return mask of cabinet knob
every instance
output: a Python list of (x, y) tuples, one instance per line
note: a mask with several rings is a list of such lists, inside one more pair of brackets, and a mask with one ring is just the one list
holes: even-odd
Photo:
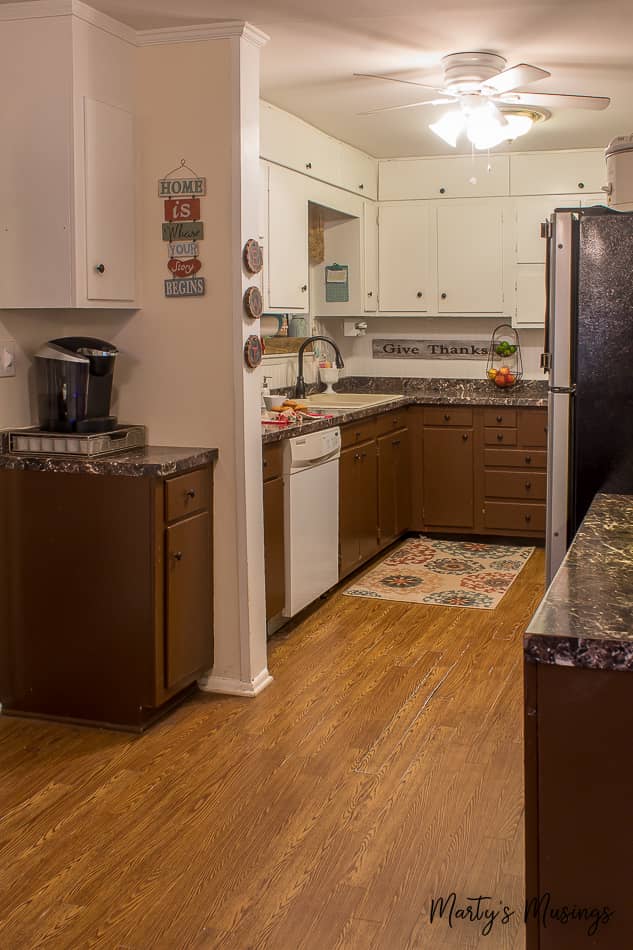
[(268, 465), (268, 461), (267, 459), (263, 459), (263, 468), (266, 468)]
[(500, 425), (503, 419), (503, 418), (501, 415), (497, 415), (496, 418), (496, 422)]
[(392, 441), (392, 446), (396, 447), (400, 445), (401, 444), (401, 440), (397, 439)]
[(526, 514), (525, 516), (525, 520), (528, 524), (530, 522), (532, 517), (531, 514)]
[(442, 294), (441, 292), (441, 299), (445, 300), (446, 298), (447, 300), (447, 295), (444, 291)]
[(463, 441), (468, 441), (469, 437), (468, 433), (463, 433), (462, 436)]
[(355, 453), (354, 458), (355, 461), (359, 461), (360, 459), (360, 455), (359, 453)]
[(444, 421), (448, 422), (451, 419), (450, 414), (446, 413), (444, 415)]
[(525, 482), (525, 489), (529, 491), (531, 488), (531, 483), (529, 480)]
[(372, 297), (373, 295), (373, 291), (369, 291), (367, 294), (368, 297)]
[(418, 291), (416, 296), (418, 297), (416, 298), (421, 298), (423, 297), (423, 293), (422, 291)]
[(186, 497), (192, 499), (196, 498), (196, 493), (195, 489), (194, 489), (189, 488), (185, 493)]
[(308, 289), (306, 284), (305, 284), (301, 286), (301, 290), (302, 292), (306, 292), (307, 290)]
[(312, 168), (312, 164), (311, 162), (307, 162), (305, 166), (308, 170)]
[(446, 192), (446, 188), (442, 186), (441, 188), (440, 186), (439, 193), (441, 194), (445, 194)]
[(525, 463), (527, 464), (531, 464), (532, 460), (532, 457), (529, 455), (525, 457)]
[(95, 269), (98, 273), (103, 274), (105, 271), (105, 265), (101, 263), (101, 264), (96, 265)]
[(361, 454), (361, 459), (363, 459), (367, 457), (367, 454), (364, 450)]
[(580, 189), (584, 189), (585, 186), (584, 182), (578, 182), (578, 188)]
[(362, 434), (362, 432), (358, 431), (355, 433), (355, 437), (357, 440), (361, 438)]
[(180, 561), (183, 557), (183, 552), (179, 551), (177, 551), (173, 553), (173, 558), (178, 561)]
[(504, 437), (503, 433), (498, 433), (497, 436), (497, 440), (499, 441), (503, 441)]
[(358, 185), (360, 186), (358, 186), (360, 190), (364, 190), (364, 184), (362, 183), (360, 184)]

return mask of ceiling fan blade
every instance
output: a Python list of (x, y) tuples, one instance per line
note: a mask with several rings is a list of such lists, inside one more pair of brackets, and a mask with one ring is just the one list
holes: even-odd
[(493, 90), (498, 93), (504, 93), (515, 89), (522, 84), (529, 84), (538, 80), (551, 76), (551, 73), (543, 69), (527, 64), (520, 64), (505, 70), (488, 80), (484, 84), (484, 88)]
[(400, 110), (429, 105), (434, 106), (447, 104), (452, 106), (457, 100), (454, 98), (441, 98), (443, 99), (424, 100), (406, 104), (384, 107), (357, 114), (365, 117), (391, 111)]
[(441, 88), (436, 87), (410, 80), (399, 79), (393, 76), (377, 74), (368, 74), (354, 73), (353, 76), (357, 78), (370, 78), (412, 85), (431, 90), (435, 92), (442, 92)]
[(567, 94), (540, 94), (528, 92), (512, 92), (499, 97), (495, 97), (495, 101), (508, 105), (532, 106), (538, 108), (556, 109), (573, 108), (595, 110), (602, 110), (608, 107), (611, 100), (607, 97), (598, 97)]

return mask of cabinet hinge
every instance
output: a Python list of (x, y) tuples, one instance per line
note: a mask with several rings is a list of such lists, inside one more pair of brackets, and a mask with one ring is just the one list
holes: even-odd
[(545, 220), (547, 221), (541, 222), (540, 231), (540, 235), (542, 239), (549, 239), (551, 236), (551, 224), (550, 220)]

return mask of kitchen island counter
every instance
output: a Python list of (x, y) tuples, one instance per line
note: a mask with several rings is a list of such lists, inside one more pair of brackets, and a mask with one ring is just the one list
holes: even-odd
[(526, 660), (538, 663), (606, 670), (633, 670), (633, 496), (598, 494), (595, 499), (550, 587), (526, 631), (524, 645)]

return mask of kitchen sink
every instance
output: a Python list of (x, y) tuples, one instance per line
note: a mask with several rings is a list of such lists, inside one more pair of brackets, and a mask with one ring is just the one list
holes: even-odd
[(346, 410), (370, 408), (383, 405), (399, 399), (398, 395), (347, 393), (321, 393), (306, 397), (303, 401), (311, 408), (334, 410)]

